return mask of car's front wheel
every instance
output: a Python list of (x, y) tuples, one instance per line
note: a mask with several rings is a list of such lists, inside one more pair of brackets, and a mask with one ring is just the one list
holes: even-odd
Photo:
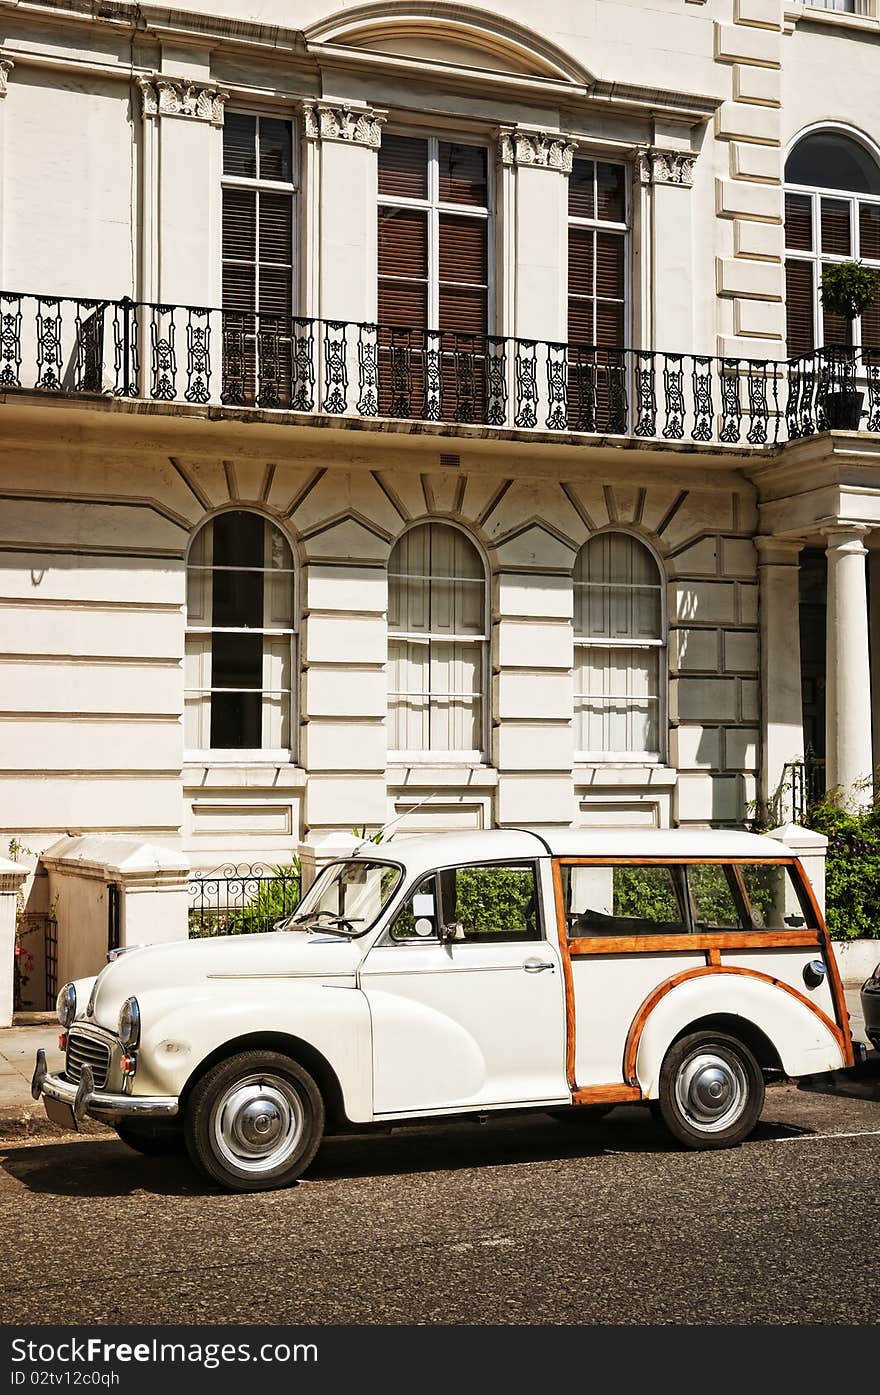
[(664, 1059), (660, 1073), (658, 1111), (665, 1126), (680, 1143), (692, 1149), (710, 1149), (736, 1146), (751, 1134), (760, 1116), (764, 1101), (764, 1081), (760, 1067), (749, 1049), (739, 1039), (717, 1032), (693, 1032), (673, 1043)]
[(324, 1127), (324, 1103), (319, 1089), (312, 1076), (290, 1057), (271, 1051), (247, 1051), (216, 1064), (197, 1082), (187, 1102), (184, 1133), (191, 1158), (211, 1179), (229, 1190), (251, 1191), (275, 1189), (291, 1185), (309, 1165), (321, 1141)]

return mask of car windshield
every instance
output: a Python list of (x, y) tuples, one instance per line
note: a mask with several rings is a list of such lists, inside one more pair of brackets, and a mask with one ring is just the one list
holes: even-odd
[(370, 929), (398, 887), (402, 876), (401, 868), (389, 864), (358, 859), (333, 863), (325, 869), (305, 895), (293, 915), (281, 922), (276, 928), (288, 930), (309, 929), (347, 936), (358, 935)]

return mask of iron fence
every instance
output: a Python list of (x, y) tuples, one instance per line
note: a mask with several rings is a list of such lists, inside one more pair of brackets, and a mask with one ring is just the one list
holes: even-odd
[(188, 925), (190, 938), (271, 931), (277, 921), (294, 910), (300, 899), (300, 870), (296, 864), (276, 868), (243, 864), (223, 866), (209, 873), (197, 873), (189, 881), (190, 903)]
[(117, 398), (370, 419), (385, 418), (674, 442), (761, 446), (806, 437), (827, 427), (853, 426), (880, 434), (880, 348), (824, 348), (794, 359), (768, 360), (585, 345), (354, 322), (222, 311), (206, 307), (1, 292), (0, 297), (0, 390)]
[(803, 760), (789, 762), (784, 766), (781, 781), (774, 798), (773, 817), (775, 823), (780, 824), (788, 822), (803, 824), (811, 808), (821, 800), (826, 791), (826, 763), (824, 757), (817, 757), (812, 747), (808, 747)]

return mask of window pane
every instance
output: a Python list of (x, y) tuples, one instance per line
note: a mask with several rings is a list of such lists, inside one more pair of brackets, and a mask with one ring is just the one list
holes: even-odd
[(794, 250), (811, 251), (813, 246), (812, 227), (812, 199), (810, 195), (787, 193), (785, 197), (785, 240), (787, 248)]
[(850, 204), (843, 200), (822, 198), (820, 212), (821, 230), (821, 245), (823, 253), (844, 256), (850, 256), (851, 247)]
[(592, 296), (595, 288), (594, 275), (594, 231), (585, 228), (573, 227), (569, 231), (568, 254), (568, 287), (570, 296)]
[(646, 933), (683, 933), (686, 929), (679, 892), (680, 876), (678, 869), (662, 866), (562, 866), (563, 896), (569, 938), (611, 935), (628, 935)]
[(487, 151), (485, 147), (465, 145), (440, 141), (438, 145), (439, 187), (439, 198), (441, 202), (486, 207), (488, 202), (487, 177)]
[(659, 750), (659, 651), (655, 649), (606, 648), (578, 645), (575, 650), (575, 739), (579, 751), (595, 754), (656, 754)]
[(859, 257), (874, 260), (880, 260), (880, 204), (859, 204)]
[(596, 166), (597, 198), (597, 215), (600, 220), (619, 222), (625, 222), (625, 166), (598, 162)]
[(378, 186), (380, 195), (423, 199), (427, 197), (427, 140), (390, 134), (383, 134), (378, 160)]
[(880, 194), (880, 171), (872, 155), (860, 143), (849, 137), (833, 132), (818, 132), (809, 135), (799, 142), (786, 162), (785, 177), (787, 182), (808, 186), (852, 191), (858, 193)]
[(492, 865), (445, 870), (438, 873), (444, 924), (457, 926), (456, 940), (484, 942), (500, 942), (540, 939), (540, 931), (536, 879), (533, 866), (496, 866)]
[(409, 278), (426, 278), (428, 274), (428, 249), (427, 214), (421, 210), (381, 206), (379, 210), (379, 275)]
[(475, 219), (443, 214), (439, 217), (439, 277), (441, 281), (452, 281), (485, 286), (488, 279), (487, 226), (485, 219)]
[(257, 693), (220, 693), (214, 692), (211, 697), (211, 722), (210, 749), (261, 749), (262, 743), (261, 695)]
[(261, 179), (290, 182), (292, 178), (292, 148), (290, 123), (263, 117), (260, 121), (259, 138), (259, 175)]
[(590, 160), (575, 160), (569, 180), (568, 205), (569, 217), (594, 219), (596, 215), (595, 190), (595, 163)]
[(223, 126), (223, 168), (224, 174), (241, 177), (256, 177), (256, 166), (256, 117), (234, 112), (226, 112)]
[(787, 869), (781, 866), (755, 864), (739, 867), (749, 902), (752, 929), (785, 929), (805, 927), (807, 922)]
[(750, 928), (744, 925), (734, 892), (735, 874), (732, 868), (719, 865), (688, 866), (687, 876), (694, 914), (694, 929), (699, 932), (708, 929), (731, 929)]
[(256, 257), (256, 194), (254, 190), (228, 188), (223, 190), (223, 227), (222, 231), (223, 257), (227, 259), (254, 261)]
[[(439, 927), (440, 908), (438, 902), (435, 878), (431, 875), (423, 880), (407, 900), (397, 915), (391, 927), (391, 936), (393, 940), (416, 939), (425, 940), (435, 938)], [(429, 899), (432, 908), (429, 914), (428, 904)], [(415, 929), (418, 920), (420, 930)]]
[(786, 290), (787, 342), (788, 354), (793, 357), (809, 353), (814, 349), (814, 299), (813, 264), (789, 258), (786, 262)]

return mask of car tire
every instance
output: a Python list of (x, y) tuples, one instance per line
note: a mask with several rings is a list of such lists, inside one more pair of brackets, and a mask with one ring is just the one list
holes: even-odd
[(116, 1124), (115, 1129), (121, 1141), (129, 1147), (147, 1156), (158, 1156), (169, 1155), (186, 1151), (183, 1130), (179, 1127), (172, 1127), (165, 1125), (151, 1126), (144, 1123), (127, 1123)]
[(760, 1116), (764, 1101), (764, 1079), (760, 1068), (751, 1051), (736, 1037), (712, 1031), (700, 1031), (680, 1038), (670, 1047), (662, 1064), (656, 1108), (665, 1127), (680, 1144), (691, 1149), (716, 1149), (737, 1146), (751, 1134)]
[(311, 1075), (293, 1059), (280, 1053), (256, 1050), (240, 1053), (213, 1066), (195, 1085), (186, 1104), (184, 1128), (187, 1149), (194, 1163), (213, 1181), (230, 1191), (261, 1191), (288, 1187), (305, 1171), (315, 1154), (324, 1133), (325, 1109), (320, 1090)]

